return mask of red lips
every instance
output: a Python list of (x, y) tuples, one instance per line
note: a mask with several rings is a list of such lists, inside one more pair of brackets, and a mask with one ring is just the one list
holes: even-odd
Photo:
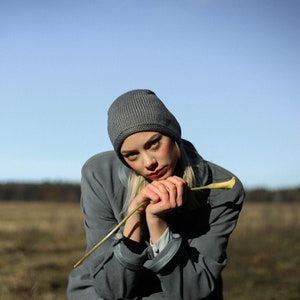
[(166, 174), (167, 170), (167, 169), (168, 168), (164, 167), (160, 169), (155, 172), (151, 173), (146, 177), (148, 177), (154, 180), (156, 180), (162, 177)]

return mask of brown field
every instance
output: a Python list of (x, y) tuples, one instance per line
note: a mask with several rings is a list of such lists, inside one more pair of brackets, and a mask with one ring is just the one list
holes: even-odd
[[(82, 218), (78, 204), (70, 203), (0, 202), (0, 252), (1, 256), (0, 267), (0, 299), (11, 300), (34, 299), (39, 300), (66, 299), (65, 293), (69, 272), (76, 261), (82, 256), (85, 245), (84, 234), (82, 226)], [(224, 292), (226, 300), (275, 300), (279, 299), (292, 300), (300, 299), (300, 203), (286, 203), (246, 203), (242, 212), (238, 226), (230, 241), (228, 252), (229, 260), (228, 265), (224, 272)]]

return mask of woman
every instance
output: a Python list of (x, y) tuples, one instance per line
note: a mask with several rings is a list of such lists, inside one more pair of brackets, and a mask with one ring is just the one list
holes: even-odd
[(88, 160), (82, 170), (82, 191), (81, 206), (85, 219), (85, 226), (88, 251), (119, 223), (125, 215), (143, 202), (143, 206), (130, 217), (118, 233), (98, 248), (78, 267), (72, 271), (69, 278), (68, 294), (69, 300), (78, 299), (98, 300), (103, 299), (222, 299), (222, 285), (221, 272), (226, 264), (226, 249), (229, 237), (236, 224), (244, 197), (244, 191), (239, 179), (231, 190), (213, 190), (191, 191), (191, 187), (199, 186), (230, 179), (233, 175), (225, 169), (204, 160), (197, 152), (191, 143), (181, 138), (181, 129), (176, 119), (154, 93), (148, 90), (133, 90), (122, 95), (114, 101), (108, 112), (108, 131), (114, 150), (96, 155)]

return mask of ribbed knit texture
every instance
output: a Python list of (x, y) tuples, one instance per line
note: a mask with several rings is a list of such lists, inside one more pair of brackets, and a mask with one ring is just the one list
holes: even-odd
[(166, 107), (162, 102), (155, 94), (155, 93), (149, 90), (132, 90), (118, 97), (112, 104), (108, 111), (108, 132), (110, 139), (117, 154), (120, 156), (120, 149), (125, 138), (134, 133), (145, 131), (157, 131), (174, 139), (180, 143), (181, 137), (181, 129), (179, 124), (174, 116)]

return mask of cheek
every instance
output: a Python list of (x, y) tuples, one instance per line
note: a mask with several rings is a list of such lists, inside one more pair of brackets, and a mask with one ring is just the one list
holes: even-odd
[(161, 148), (159, 154), (161, 155), (159, 155), (161, 159), (168, 159), (170, 155), (171, 151), (170, 152), (170, 147), (167, 145), (166, 145)]
[(177, 160), (179, 156), (178, 150), (174, 143), (170, 142), (171, 143), (167, 143), (163, 148), (162, 146), (160, 154), (162, 159), (170, 161), (177, 161)]
[(135, 171), (139, 173), (140, 173), (141, 169), (141, 164), (137, 162), (127, 162), (128, 166)]

